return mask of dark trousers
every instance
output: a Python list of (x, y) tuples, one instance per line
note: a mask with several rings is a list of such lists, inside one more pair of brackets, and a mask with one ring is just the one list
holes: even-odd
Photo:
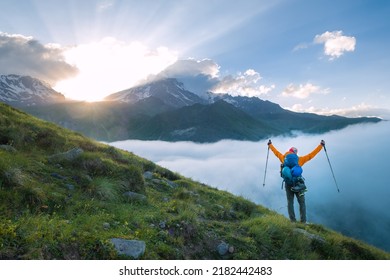
[(287, 199), (287, 205), (289, 217), (292, 222), (296, 222), (296, 220), (294, 208), (294, 197), (295, 195), (299, 204), (300, 218), (301, 223), (306, 223), (306, 212), (305, 197), (304, 192), (301, 196), (299, 193), (291, 191), (291, 186), (286, 184), (285, 186)]

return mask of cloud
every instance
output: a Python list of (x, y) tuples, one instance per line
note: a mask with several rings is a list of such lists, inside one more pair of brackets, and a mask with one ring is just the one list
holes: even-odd
[(45, 81), (52, 85), (61, 80), (75, 76), (78, 72), (78, 68), (66, 62), (63, 54), (65, 49), (53, 44), (48, 44), (44, 45), (34, 38), (16, 34), (9, 34), (0, 32), (0, 71), (4, 74), (12, 74), (29, 75)]
[(342, 31), (335, 31), (331, 32), (327, 31), (320, 35), (316, 35), (314, 39), (314, 43), (319, 44), (324, 44), (324, 51), (325, 55), (330, 56), (330, 61), (340, 57), (346, 52), (352, 52), (355, 50), (356, 42), (356, 38), (343, 35)]
[(166, 78), (169, 77), (176, 77), (192, 76), (194, 77), (200, 75), (208, 76), (211, 78), (216, 78), (219, 73), (220, 66), (212, 60), (210, 59), (195, 60), (195, 59), (191, 58), (187, 59), (178, 60), (174, 63), (159, 73), (157, 76)]
[(115, 0), (104, 0), (100, 1), (97, 5), (96, 8), (98, 12), (103, 12), (109, 9), (115, 4)]
[(259, 73), (252, 69), (248, 69), (243, 73), (238, 73), (236, 76), (230, 75), (224, 77), (210, 90), (216, 93), (228, 93), (234, 96), (240, 95), (241, 96), (247, 96), (249, 97), (265, 95), (275, 88), (275, 85), (266, 86), (259, 83), (262, 78)]
[(179, 60), (165, 69), (159, 74), (149, 77), (147, 81), (164, 78), (175, 78), (183, 82), (187, 89), (199, 95), (203, 95), (210, 91), (216, 93), (227, 93), (234, 96), (238, 95), (251, 97), (256, 96), (265, 95), (275, 88), (275, 85), (265, 86), (267, 85), (260, 84), (261, 77), (259, 73), (252, 69), (248, 69), (243, 73), (238, 73), (235, 75), (220, 76), (220, 66), (211, 59), (196, 60), (191, 58), (184, 60)]
[(319, 86), (314, 85), (311, 83), (302, 84), (298, 85), (295, 85), (291, 83), (284, 89), (281, 95), (284, 97), (292, 97), (300, 99), (305, 99), (309, 97), (313, 94), (325, 94), (329, 93), (329, 89), (323, 89)]
[(146, 83), (155, 80), (169, 78), (174, 78), (178, 80), (184, 84), (186, 89), (201, 96), (207, 97), (206, 94), (213, 86), (219, 82), (219, 78), (218, 78), (220, 66), (211, 59), (207, 59), (197, 60), (192, 58), (176, 60), (175, 62), (156, 75), (150, 75), (141, 83)]
[(293, 51), (297, 51), (303, 49), (307, 49), (309, 46), (309, 44), (305, 43), (301, 43), (299, 44), (293, 48)]
[(290, 108), (286, 108), (293, 111), (298, 112), (305, 112), (318, 114), (323, 115), (338, 115), (348, 117), (365, 117), (369, 116), (374, 117), (379, 117), (386, 120), (390, 120), (390, 109), (382, 108), (366, 104), (365, 102), (360, 104), (346, 108), (339, 108), (331, 109), (326, 107), (322, 108), (316, 108), (312, 106), (306, 109), (302, 104), (295, 104)]

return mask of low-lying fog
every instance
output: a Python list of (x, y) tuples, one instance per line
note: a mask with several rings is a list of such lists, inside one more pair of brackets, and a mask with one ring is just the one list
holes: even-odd
[[(390, 123), (384, 121), (378, 124), (354, 125), (341, 130), (319, 135), (298, 135), (293, 138), (276, 137), (272, 139), (273, 145), (283, 153), (292, 146), (297, 147), (299, 156), (310, 152), (319, 144), (321, 139), (325, 139), (328, 154), (340, 191), (338, 192), (324, 151), (320, 152), (317, 156), (305, 165), (303, 174), (309, 190), (306, 194), (308, 222), (321, 224), (350, 236), (360, 239), (390, 252), (389, 234), (390, 230)], [(265, 186), (263, 187), (268, 140), (257, 142), (235, 141), (226, 140), (209, 144), (200, 144), (189, 142), (174, 142), (129, 140), (111, 143), (113, 146), (130, 151), (185, 176), (209, 185), (244, 197), (287, 216), (285, 191), (281, 189), (281, 180), (279, 172), (280, 163), (270, 150)], [(300, 215), (295, 201), (296, 215)]]

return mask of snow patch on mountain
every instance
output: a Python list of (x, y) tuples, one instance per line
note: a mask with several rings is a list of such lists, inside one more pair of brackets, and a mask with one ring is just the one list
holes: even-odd
[(63, 102), (65, 98), (62, 94), (52, 89), (50, 85), (44, 82), (34, 78), (28, 76), (12, 75), (0, 75), (0, 101), (13, 105), (22, 106), (29, 106), (59, 102)]

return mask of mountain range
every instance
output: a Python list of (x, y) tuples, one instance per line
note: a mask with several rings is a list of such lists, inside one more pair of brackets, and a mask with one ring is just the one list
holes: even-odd
[(0, 77), (0, 101), (10, 104), (38, 117), (58, 124), (62, 126), (82, 133), (97, 140), (106, 141), (113, 141), (129, 139), (177, 141), (212, 142), (228, 139), (257, 141), (268, 137), (285, 134), (290, 134), (297, 130), (306, 133), (321, 133), (336, 129), (340, 129), (350, 125), (365, 122), (379, 122), (380, 118), (348, 118), (334, 115), (330, 116), (325, 116), (309, 113), (297, 113), (284, 109), (277, 104), (255, 97), (234, 96), (227, 94), (217, 94), (210, 92), (200, 96), (186, 89), (185, 85), (176, 79), (168, 78), (154, 81), (109, 95), (104, 101), (91, 103), (78, 101), (66, 100), (62, 94), (55, 91), (47, 84), (31, 77), (12, 75)]

